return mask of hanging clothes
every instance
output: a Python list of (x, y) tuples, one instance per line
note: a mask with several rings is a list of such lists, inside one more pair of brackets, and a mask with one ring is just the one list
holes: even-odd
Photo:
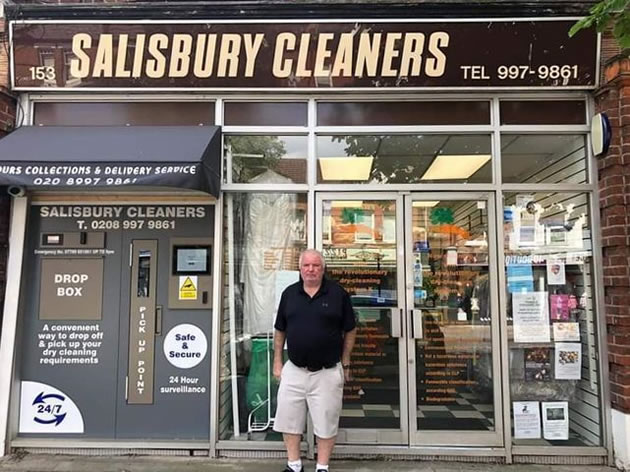
[[(244, 222), (243, 255), (241, 275), (243, 286), (243, 301), (244, 333), (255, 335), (272, 331), (275, 318), (275, 305), (276, 295), (275, 290), (276, 272), (281, 269), (286, 251), (291, 249), (291, 224), (295, 213), (296, 195), (281, 193), (255, 193), (247, 196), (244, 211)], [(270, 184), (291, 184), (291, 180), (271, 170), (267, 170), (252, 180), (252, 182)]]

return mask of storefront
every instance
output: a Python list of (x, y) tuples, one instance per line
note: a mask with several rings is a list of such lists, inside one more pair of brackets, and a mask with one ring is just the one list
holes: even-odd
[[(269, 375), (275, 310), (282, 289), (298, 278), (298, 253), (309, 246), (323, 250), (328, 274), (352, 293), (359, 327), (336, 452), (341, 456), (464, 457), (468, 460), (507, 462), (608, 463), (611, 452), (605, 330), (600, 314), (603, 301), (596, 166), (590, 143), (591, 91), (598, 85), (598, 37), (592, 30), (567, 38), (572, 19), (340, 20), (286, 20), (218, 21), (17, 21), (12, 24), (13, 89), (20, 94), (23, 127), (0, 142), (1, 184), (14, 186), (10, 271), (20, 274), (6, 289), (17, 301), (4, 312), (14, 318), (11, 354), (12, 373), (0, 380), (12, 393), (4, 398), (9, 448), (175, 450), (222, 456), (282, 456), (282, 438), (272, 431), (277, 386)], [(315, 451), (310, 429), (302, 445), (309, 455)]]

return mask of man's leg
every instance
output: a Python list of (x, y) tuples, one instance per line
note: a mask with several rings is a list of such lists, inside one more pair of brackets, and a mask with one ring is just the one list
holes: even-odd
[[(283, 433), (283, 438), (287, 452), (289, 462), (294, 462), (300, 460), (300, 447), (301, 435), (295, 434)], [(334, 446), (334, 440), (333, 443)]]
[(317, 463), (323, 465), (328, 466), (329, 462), (336, 440), (336, 436), (333, 437), (324, 439), (325, 438), (317, 438)]

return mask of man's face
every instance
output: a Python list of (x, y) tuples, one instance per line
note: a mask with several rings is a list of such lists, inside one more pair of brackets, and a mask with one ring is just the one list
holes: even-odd
[(312, 285), (320, 284), (322, 280), (324, 271), (320, 257), (317, 254), (307, 253), (302, 256), (302, 262), (300, 268), (300, 273), (302, 278), (307, 284)]

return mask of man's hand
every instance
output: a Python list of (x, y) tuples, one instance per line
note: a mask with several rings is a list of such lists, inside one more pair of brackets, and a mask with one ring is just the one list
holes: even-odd
[(345, 382), (349, 382), (351, 379), (351, 371), (349, 366), (343, 368)]
[(283, 367), (282, 363), (276, 362), (274, 360), (273, 367), (273, 374), (274, 378), (278, 381), (280, 381), (282, 369)]

